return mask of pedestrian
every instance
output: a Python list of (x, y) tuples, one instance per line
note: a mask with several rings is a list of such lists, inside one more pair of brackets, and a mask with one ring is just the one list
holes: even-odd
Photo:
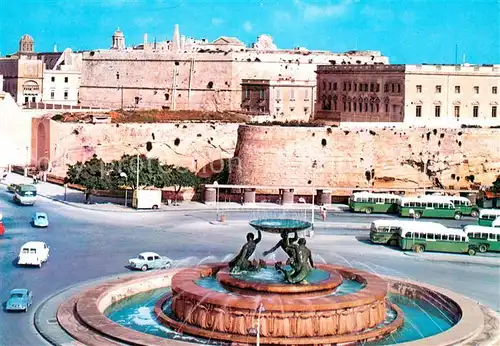
[(326, 211), (326, 207), (322, 205), (320, 208), (321, 208), (321, 216), (323, 221), (326, 221), (326, 216), (327, 218)]

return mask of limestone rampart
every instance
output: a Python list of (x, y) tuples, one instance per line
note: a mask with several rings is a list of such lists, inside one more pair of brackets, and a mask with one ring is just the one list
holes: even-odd
[[(279, 127), (242, 125), (238, 130), (238, 137), (235, 154), (237, 164), (232, 169), (230, 180), (231, 184), (270, 186), (307, 186), (400, 188), (430, 187), (437, 186), (447, 188), (469, 188), (472, 183), (491, 184), (500, 172), (500, 129), (440, 129), (418, 128), (348, 129), (324, 127)], [(316, 159), (316, 169), (312, 164)]]
[[(96, 124), (62, 123), (46, 119), (35, 119), (33, 123), (33, 134), (36, 145), (32, 157), (32, 164), (40, 163), (47, 156), (51, 166), (51, 174), (65, 176), (68, 164), (73, 164), (79, 161), (86, 161), (94, 154), (106, 161), (120, 158), (124, 154), (133, 155), (137, 153), (145, 154), (149, 157), (157, 157), (163, 162), (185, 167), (196, 172), (202, 171), (207, 165), (214, 170), (220, 169), (218, 165), (210, 166), (212, 162), (232, 157), (236, 143), (238, 124), (202, 123), (122, 124)], [(149, 145), (151, 150), (147, 151)]]

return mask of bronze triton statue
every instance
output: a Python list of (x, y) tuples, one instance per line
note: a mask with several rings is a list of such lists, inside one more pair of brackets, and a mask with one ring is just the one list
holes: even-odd
[(258, 266), (248, 260), (254, 252), (258, 243), (260, 242), (262, 238), (260, 229), (258, 232), (258, 238), (254, 240), (254, 233), (248, 233), (246, 239), (247, 237), (247, 243), (243, 245), (238, 255), (229, 262), (230, 273), (237, 273), (242, 271), (253, 270), (257, 270)]
[(275, 266), (276, 270), (282, 272), (285, 276), (286, 281), (293, 284), (300, 283), (307, 283), (306, 279), (311, 270), (314, 268), (311, 251), (306, 247), (306, 242), (305, 238), (300, 238), (296, 244), (289, 244), (288, 238), (284, 240), (284, 244), (286, 248), (286, 252), (292, 255), (290, 259), (286, 262), (293, 268), (291, 270), (287, 270), (278, 262)]

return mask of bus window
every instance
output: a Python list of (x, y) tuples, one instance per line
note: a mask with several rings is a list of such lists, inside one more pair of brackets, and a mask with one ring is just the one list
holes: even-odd
[(441, 234), (436, 234), (435, 237), (436, 240), (441, 240), (442, 236)]
[(495, 238), (495, 234), (491, 234), (490, 232), (489, 237), (489, 239), (494, 240), (495, 240), (496, 236)]
[(424, 233), (420, 233), (419, 236), (420, 239), (426, 239), (426, 234)]
[(421, 203), (420, 202), (416, 202), (415, 205), (415, 206), (420, 208), (421, 207)]
[(406, 233), (404, 237), (408, 238), (412, 238), (412, 234), (413, 233), (409, 232), (407, 233)]
[(427, 235), (427, 239), (432, 240), (434, 240), (434, 234), (430, 233), (428, 234)]
[(433, 203), (433, 208), (439, 208), (439, 203)]
[(484, 233), (481, 233), (481, 234), (480, 238), (483, 239), (487, 239), (488, 238), (488, 234)]
[(465, 242), (465, 237), (461, 237), (461, 241), (464, 242)]
[(476, 238), (480, 238), (480, 233), (474, 233), (474, 236), (472, 237)]
[(448, 241), (446, 240), (448, 240), (448, 235), (443, 234), (442, 236), (442, 240)]
[(497, 234), (497, 241), (500, 241), (500, 234)]
[(473, 235), (473, 233), (469, 233), (466, 235), (470, 238), (474, 238)]

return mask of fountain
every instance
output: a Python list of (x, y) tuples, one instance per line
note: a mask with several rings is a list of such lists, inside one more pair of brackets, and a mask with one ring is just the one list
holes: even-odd
[[(264, 344), (311, 345), (362, 342), (378, 339), (397, 330), (403, 323), (403, 312), (385, 298), (388, 292), (387, 283), (382, 279), (369, 273), (354, 269), (325, 264), (314, 265), (310, 251), (304, 238), (298, 239), (297, 232), (311, 227), (309, 222), (285, 219), (252, 220), (249, 224), (258, 231), (257, 240), (251, 232), (239, 253), (231, 262), (206, 265), (182, 270), (172, 278), (171, 292), (158, 301), (155, 307), (155, 314), (160, 322), (181, 333), (212, 339), (242, 343), (248, 342), (249, 334), (258, 319), (260, 343)], [(286, 266), (279, 262), (269, 266), (264, 262), (248, 261), (262, 237), (261, 232), (280, 233), (281, 239), (275, 247), (264, 253), (270, 253), (280, 247), (290, 256)], [(345, 281), (358, 283), (356, 291), (350, 294), (336, 295), (336, 291)], [(296, 237), (290, 238), (288, 233), (294, 233)], [(208, 279), (213, 285), (202, 283)], [(392, 317), (387, 319), (388, 311)], [(214, 289), (219, 286), (224, 289)]]
[[(298, 233), (311, 226), (310, 222), (287, 219), (266, 219), (249, 222), (259, 235), (249, 233), (239, 253), (230, 262), (210, 263), (192, 260), (197, 266), (120, 277), (74, 295), (59, 306), (56, 317), (60, 326), (75, 339), (89, 346), (114, 344), (163, 346), (203, 344), (218, 345), (320, 345), (359, 344), (382, 345), (409, 342), (413, 345), (446, 345), (478, 344), (476, 340), (499, 340), (494, 328), (500, 320), (494, 312), (452, 292), (428, 285), (392, 278), (384, 278), (355, 268), (323, 263), (315, 263), (304, 238), (299, 238)], [(281, 247), (289, 257), (286, 263), (269, 263), (249, 260), (263, 237), (261, 232), (279, 234), (281, 238), (274, 247), (264, 252), (265, 256)]]

